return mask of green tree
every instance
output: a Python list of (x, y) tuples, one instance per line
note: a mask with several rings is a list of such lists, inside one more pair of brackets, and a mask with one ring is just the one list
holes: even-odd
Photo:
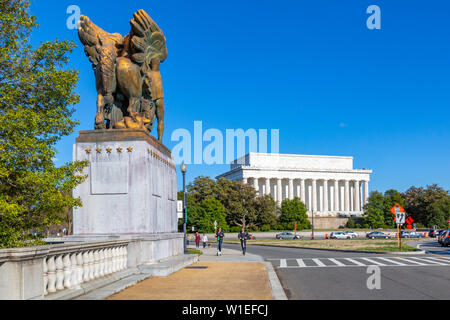
[(416, 223), (420, 223), (424, 225), (429, 227), (433, 226), (433, 222), (429, 219), (432, 219), (429, 212), (430, 206), (434, 203), (439, 201), (443, 198), (449, 197), (449, 192), (435, 184), (431, 185), (427, 185), (426, 188), (421, 187), (419, 188), (413, 186), (403, 193), (402, 196), (404, 200), (405, 205), (404, 207), (407, 213), (410, 214)]
[(71, 195), (71, 190), (85, 179), (80, 174), (86, 163), (82, 162), (70, 163), (57, 168), (53, 163), (56, 153), (55, 144), (63, 137), (72, 134), (78, 122), (71, 118), (75, 110), (72, 106), (79, 102), (79, 97), (74, 91), (78, 78), (77, 71), (64, 69), (68, 61), (68, 55), (75, 47), (73, 43), (59, 40), (41, 43), (36, 49), (32, 48), (30, 38), (32, 30), (38, 26), (35, 18), (29, 14), (29, 0), (0, 0), (0, 191), (0, 247), (17, 247), (36, 243), (30, 235), (30, 230), (42, 231), (45, 226), (62, 223), (61, 213), (68, 208), (81, 205), (80, 199), (74, 199)]
[(384, 196), (381, 192), (373, 191), (370, 196), (367, 203), (364, 208), (364, 214), (365, 222), (373, 228), (377, 228), (382, 227), (385, 223), (385, 214), (384, 210), (385, 202)]
[(264, 226), (268, 226), (270, 227), (276, 225), (278, 220), (277, 213), (277, 204), (270, 195), (263, 195), (265, 196), (256, 197), (254, 204), (256, 212), (256, 219), (255, 224), (260, 228)]
[(428, 215), (427, 219), (429, 227), (434, 227), (435, 225), (439, 228), (447, 228), (449, 223), (448, 222), (450, 219), (450, 196), (446, 196), (430, 204), (427, 208)]
[(198, 203), (193, 203), (189, 206), (188, 213), (188, 220), (187, 227), (188, 231), (191, 231), (193, 226), (195, 231), (202, 233), (210, 233), (214, 231), (214, 222), (217, 221), (217, 228), (221, 227), (226, 233), (229, 229), (228, 225), (226, 221), (226, 216), (225, 209), (221, 203), (217, 200), (211, 197), (209, 197)]
[(311, 226), (306, 214), (307, 210), (305, 204), (297, 197), (291, 200), (287, 199), (283, 200), (281, 204), (281, 214), (279, 218), (279, 222), (286, 224), (292, 224), (297, 221), (298, 229), (307, 229)]
[(252, 187), (246, 184), (236, 181), (221, 178), (217, 181), (218, 191), (217, 199), (222, 203), (226, 210), (227, 216), (227, 222), (229, 226), (242, 226), (246, 227), (255, 225), (257, 218), (257, 214), (255, 206), (256, 190)]

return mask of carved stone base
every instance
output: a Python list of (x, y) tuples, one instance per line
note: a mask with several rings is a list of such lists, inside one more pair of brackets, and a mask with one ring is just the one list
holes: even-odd
[(161, 144), (146, 131), (138, 129), (125, 129), (121, 130), (105, 130), (81, 131), (74, 146), (73, 160), (88, 160), (91, 164), (86, 168), (84, 173), (88, 175), (88, 179), (74, 190), (74, 197), (80, 197), (83, 203), (83, 207), (75, 209), (73, 214), (74, 228), (74, 235), (129, 234), (146, 234), (169, 233), (177, 232), (177, 223), (176, 202), (177, 198), (176, 167), (171, 155), (170, 150)]

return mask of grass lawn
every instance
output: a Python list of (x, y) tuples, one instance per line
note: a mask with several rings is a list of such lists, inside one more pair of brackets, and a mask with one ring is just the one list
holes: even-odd
[[(378, 240), (366, 239), (319, 239), (317, 240), (253, 240), (247, 241), (247, 245), (261, 245), (284, 246), (289, 246), (303, 248), (335, 249), (342, 250), (369, 251), (390, 252), (398, 252), (400, 251), (398, 247), (397, 239), (382, 239)], [(409, 246), (402, 242), (402, 252), (420, 251), (417, 249)], [(239, 243), (239, 240), (229, 240), (224, 243)]]
[(187, 251), (188, 249), (188, 254), (195, 254), (199, 255), (199, 256), (203, 254), (202, 251), (196, 249), (188, 248)]

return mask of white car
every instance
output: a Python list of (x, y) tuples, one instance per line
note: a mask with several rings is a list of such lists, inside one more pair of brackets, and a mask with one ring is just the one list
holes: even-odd
[(358, 234), (354, 232), (349, 230), (350, 231), (344, 231), (345, 234), (349, 235), (353, 238), (359, 237), (358, 236)]
[(343, 232), (332, 232), (330, 235), (330, 239), (350, 239), (353, 237)]

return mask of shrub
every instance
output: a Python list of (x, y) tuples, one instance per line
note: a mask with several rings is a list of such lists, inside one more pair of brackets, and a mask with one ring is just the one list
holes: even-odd
[(260, 230), (260, 231), (265, 232), (270, 231), (271, 227), (270, 229), (270, 225), (269, 225), (265, 224), (267, 225), (263, 225)]
[(230, 232), (238, 232), (238, 233), (240, 232), (242, 228), (239, 226), (234, 226), (230, 228)]
[(354, 221), (350, 219), (350, 221), (349, 219), (346, 225), (347, 228), (355, 228), (355, 223)]

